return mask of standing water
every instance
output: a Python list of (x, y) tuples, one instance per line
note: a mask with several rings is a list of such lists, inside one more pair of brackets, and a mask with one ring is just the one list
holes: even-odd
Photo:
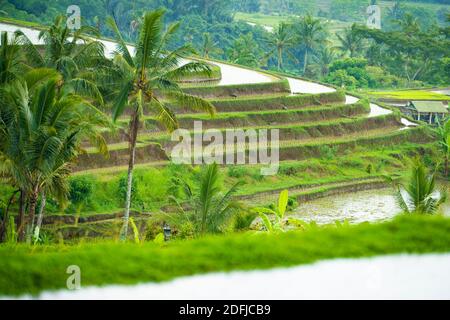
[[(300, 204), (290, 216), (294, 218), (309, 222), (314, 221), (318, 224), (331, 224), (337, 221), (343, 222), (345, 220), (351, 223), (371, 222), (387, 220), (392, 218), (401, 212), (394, 195), (394, 190), (391, 188), (363, 191), (327, 197), (314, 200)], [(446, 215), (450, 216), (450, 204), (448, 200), (441, 208), (441, 212)]]

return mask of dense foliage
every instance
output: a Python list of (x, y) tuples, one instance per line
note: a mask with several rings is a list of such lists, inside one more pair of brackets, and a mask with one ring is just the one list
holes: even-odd
[[(358, 34), (354, 27), (334, 29), (335, 20), (347, 27), (353, 23), (365, 24), (368, 1), (352, 0), (327, 0), (314, 2), (302, 0), (277, 0), (215, 1), (193, 0), (182, 1), (162, 0), (125, 0), (71, 1), (46, 2), (31, 0), (24, 1), (6, 0), (0, 7), (7, 17), (49, 24), (58, 13), (63, 13), (70, 4), (80, 5), (84, 23), (98, 28), (104, 36), (114, 36), (107, 26), (106, 17), (112, 16), (126, 41), (134, 41), (143, 22), (143, 11), (162, 7), (167, 10), (166, 23), (182, 19), (183, 23), (170, 44), (173, 48), (190, 42), (202, 56), (224, 59), (247, 66), (277, 69), (329, 81), (334, 84), (352, 87), (412, 87), (424, 83), (445, 84), (449, 82), (449, 53), (447, 19), (449, 12), (448, 1), (394, 1), (382, 4), (382, 31)], [(365, 80), (361, 81), (346, 69), (338, 70), (331, 75), (327, 74), (331, 62), (348, 56), (365, 58), (367, 63)], [(272, 30), (232, 19), (237, 12), (245, 12), (257, 15), (266, 14), (270, 17), (284, 16), (285, 24)], [(334, 33), (337, 40), (329, 42)]]

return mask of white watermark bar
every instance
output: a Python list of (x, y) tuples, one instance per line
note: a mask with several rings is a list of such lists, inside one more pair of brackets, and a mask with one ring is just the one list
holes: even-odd
[(173, 163), (178, 164), (197, 164), (195, 165), (216, 163), (222, 165), (242, 165), (246, 164), (255, 165), (263, 165), (267, 167), (261, 168), (261, 175), (273, 175), (277, 174), (279, 167), (279, 129), (250, 129), (246, 130), (240, 129), (227, 129), (222, 131), (217, 129), (210, 129), (203, 131), (202, 121), (194, 121), (194, 129), (193, 133), (186, 129), (178, 129), (173, 132), (171, 138), (172, 142), (178, 142), (173, 148), (171, 152), (171, 158)]

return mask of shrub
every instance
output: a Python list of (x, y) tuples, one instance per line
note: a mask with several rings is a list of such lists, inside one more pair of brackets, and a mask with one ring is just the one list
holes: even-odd
[(92, 178), (87, 176), (75, 176), (70, 180), (69, 185), (70, 185), (69, 190), (69, 199), (73, 205), (77, 207), (77, 211), (81, 210), (81, 207), (89, 202), (91, 199), (93, 192), (94, 183)]
[(228, 176), (230, 177), (237, 178), (241, 178), (247, 176), (249, 173), (247, 168), (243, 166), (233, 166), (235, 165), (228, 167)]

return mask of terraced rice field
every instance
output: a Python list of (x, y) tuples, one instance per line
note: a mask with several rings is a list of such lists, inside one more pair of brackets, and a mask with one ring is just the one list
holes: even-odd
[[(180, 128), (186, 129), (194, 135), (194, 121), (202, 121), (202, 129), (215, 129), (222, 131), (229, 129), (256, 130), (261, 129), (279, 129), (280, 165), (323, 158), (325, 153), (330, 154), (335, 161), (353, 152), (369, 151), (390, 146), (396, 146), (409, 143), (424, 144), (429, 142), (421, 127), (388, 109), (350, 95), (326, 85), (302, 79), (278, 76), (264, 72), (221, 62), (209, 61), (221, 68), (221, 80), (210, 83), (186, 86), (184, 90), (206, 97), (216, 106), (218, 113), (213, 119), (209, 115), (187, 111), (180, 106), (173, 106), (178, 115)], [(127, 117), (122, 117), (119, 122), (123, 129), (115, 133), (105, 132), (105, 137), (109, 144), (109, 158), (104, 158), (86, 143), (87, 153), (80, 158), (76, 168), (76, 175), (90, 174), (107, 176), (125, 172), (128, 161), (128, 145), (125, 133), (128, 123)], [(266, 198), (267, 194), (275, 195), (278, 189), (289, 188), (293, 196), (305, 199), (305, 194), (328, 188), (358, 188), (362, 183), (375, 184), (380, 182), (379, 177), (373, 176), (368, 177), (350, 176), (344, 179), (334, 179), (331, 173), (321, 178), (327, 183), (315, 185), (305, 185), (298, 182), (293, 178), (278, 187), (266, 181), (261, 182), (261, 188), (249, 188), (238, 195), (250, 203), (259, 203), (273, 198)], [(145, 124), (138, 138), (136, 163), (138, 168), (147, 168), (164, 166), (170, 163), (170, 153), (175, 143), (164, 129), (158, 126), (153, 116), (147, 114), (144, 118)], [(0, 30), (11, 32), (19, 28), (28, 35), (34, 42), (39, 43), (38, 35), (39, 31), (0, 23)], [(116, 47), (110, 40), (102, 40), (107, 53), (111, 55)], [(254, 144), (244, 142), (247, 152), (255, 148)]]

